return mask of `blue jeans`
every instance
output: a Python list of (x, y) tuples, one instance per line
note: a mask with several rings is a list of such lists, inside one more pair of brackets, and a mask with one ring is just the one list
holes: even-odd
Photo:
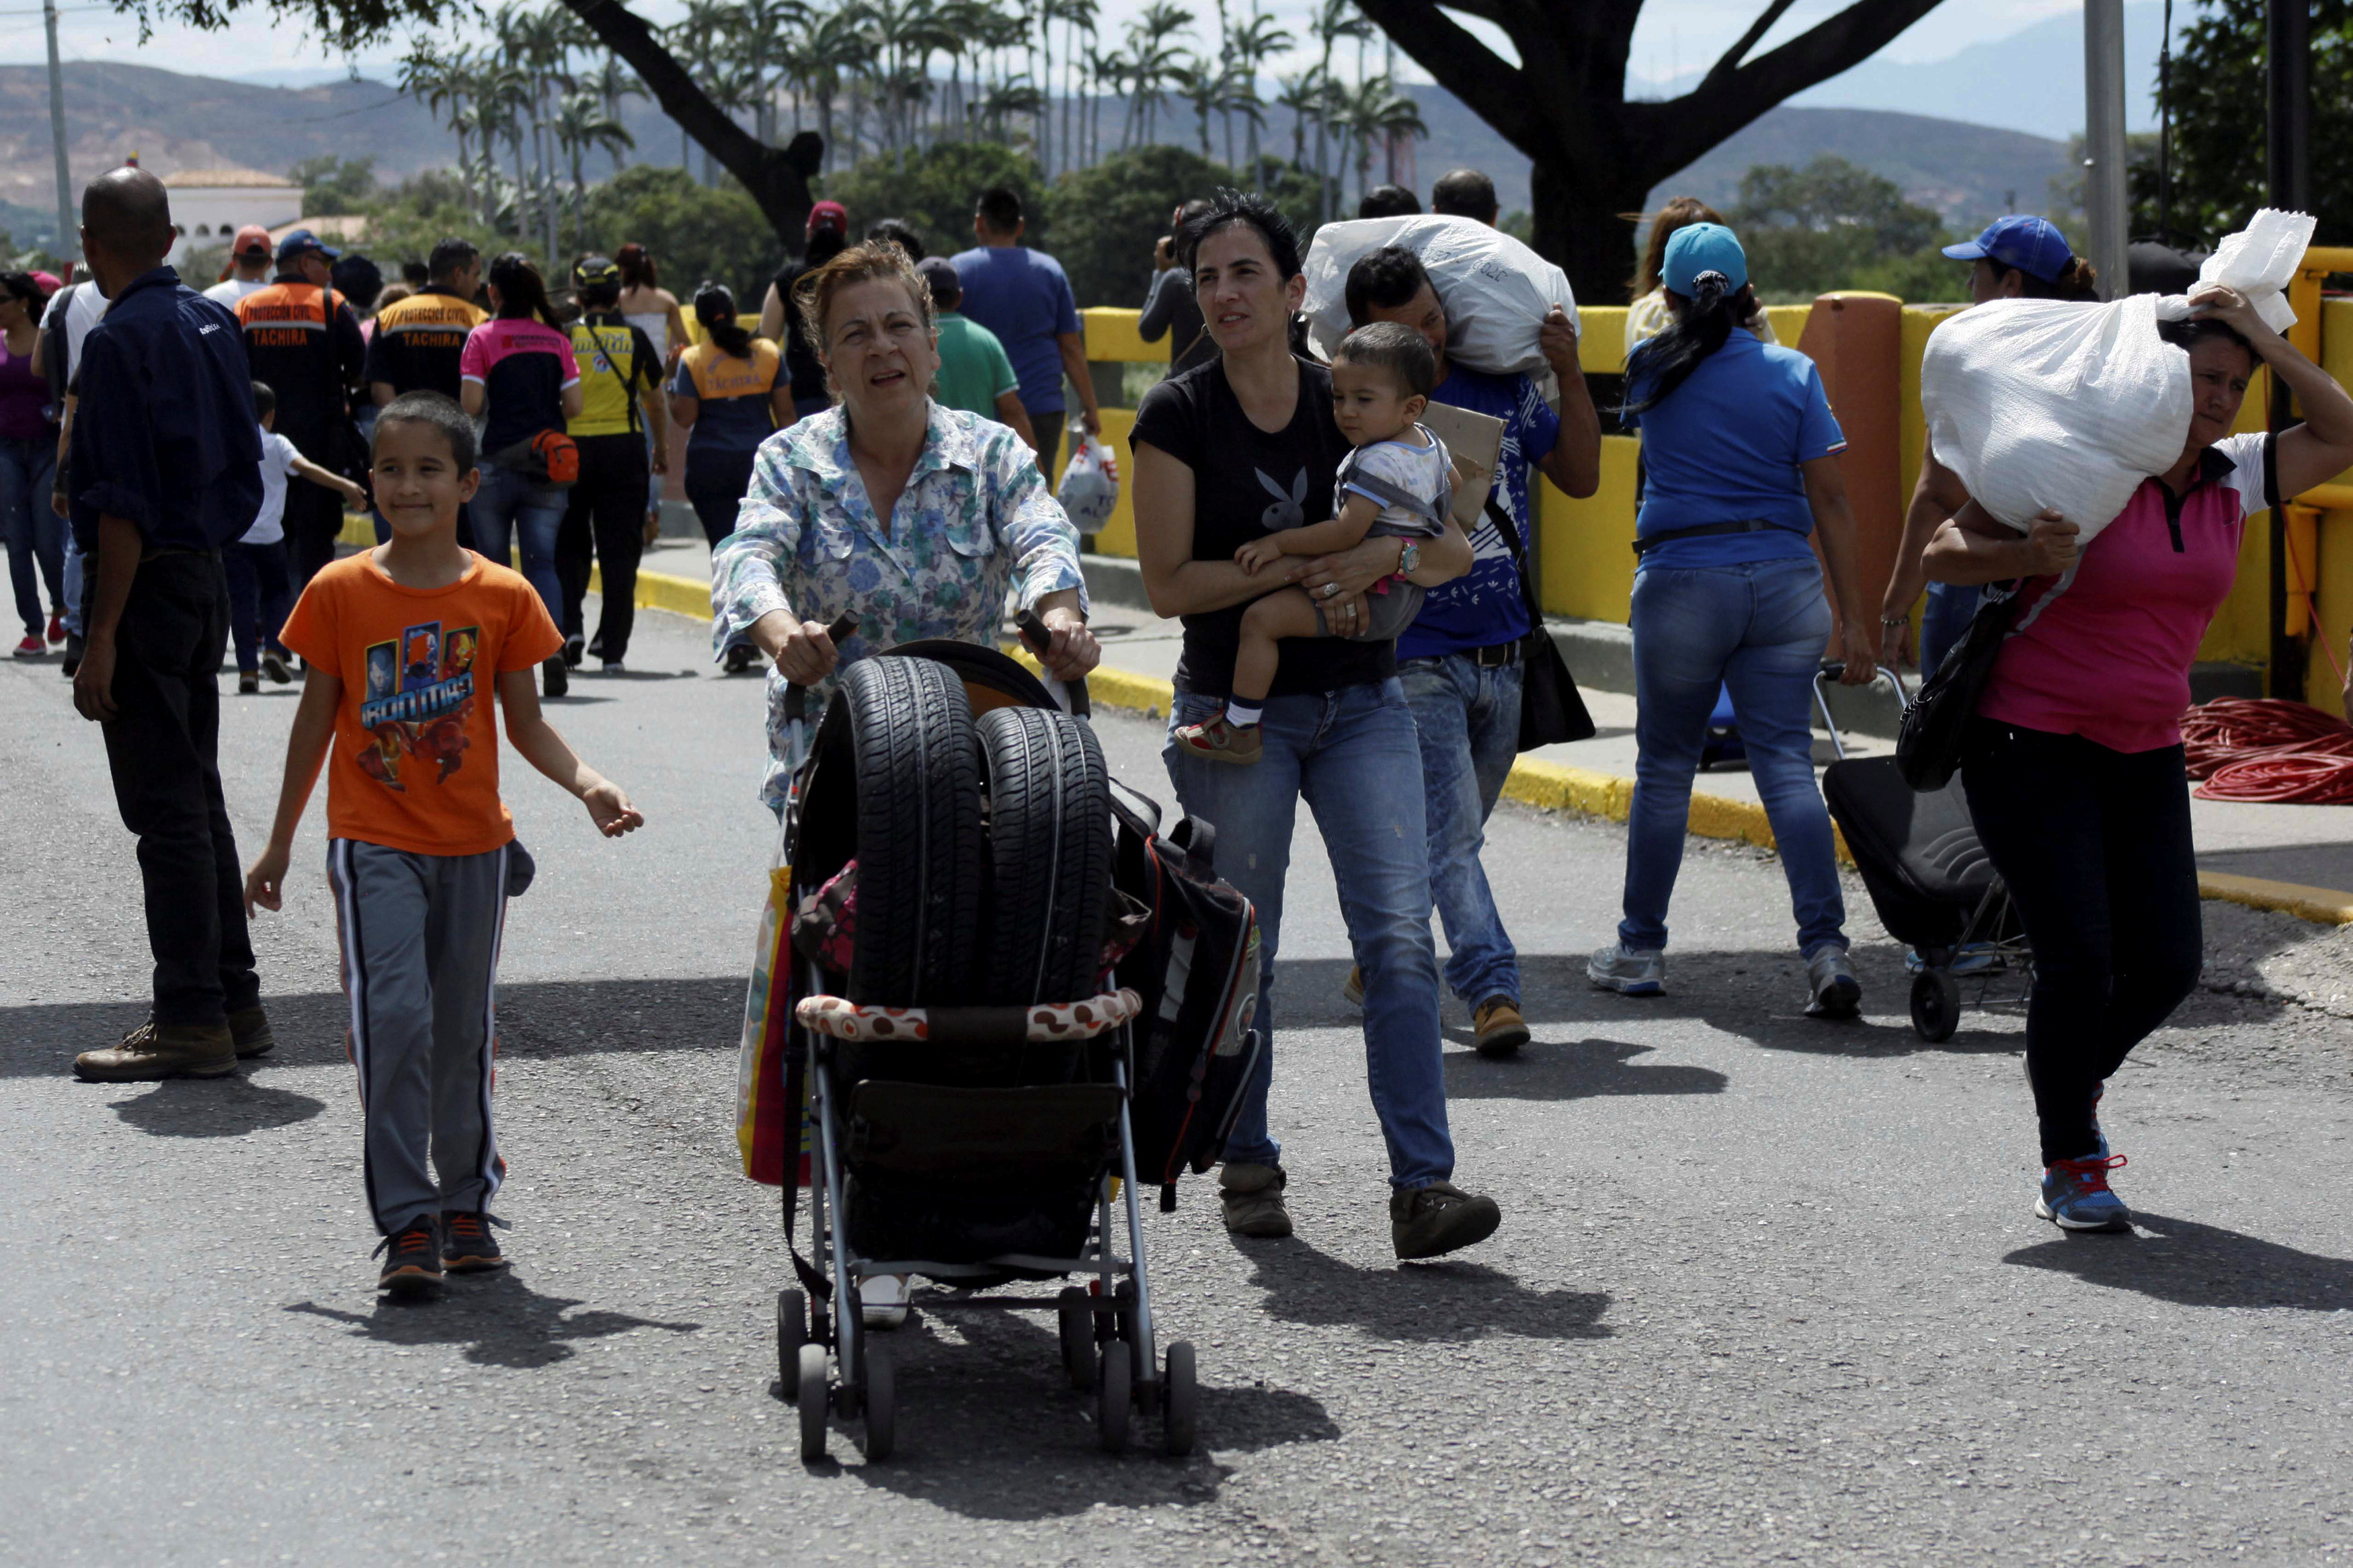
[(1493, 997), (1520, 1000), (1520, 979), (1514, 945), (1505, 931), (1481, 861), (1484, 828), (1517, 753), (1523, 680), (1521, 665), (1482, 668), (1466, 654), (1408, 660), (1399, 665), (1400, 682), (1416, 721), (1422, 768), (1431, 889), (1451, 950), (1443, 973), (1448, 987), (1472, 1007)]
[(1638, 754), (1620, 940), (1631, 950), (1657, 951), (1667, 946), (1666, 915), (1684, 847), (1691, 792), (1707, 720), (1722, 686), (1729, 687), (1748, 758), (1789, 885), (1799, 949), (1809, 959), (1824, 945), (1844, 946), (1842, 901), (1830, 821), (1811, 767), (1811, 683), (1833, 626), (1820, 566), (1811, 557), (1702, 568), (1641, 567), (1635, 579), (1631, 616), (1638, 705)]
[[(1261, 760), (1249, 766), (1207, 762), (1164, 743), (1164, 757), (1182, 808), (1216, 826), (1215, 869), (1255, 905), (1261, 932), (1261, 979), (1256, 1024), (1265, 1042), (1225, 1155), (1230, 1162), (1273, 1163), (1281, 1153), (1266, 1121), (1273, 1037), (1272, 999), (1284, 889), (1298, 801), (1306, 799), (1330, 853), (1340, 906), (1365, 985), (1365, 1034), (1368, 1088), (1388, 1151), (1392, 1185), (1406, 1190), (1449, 1178), (1454, 1164), (1442, 1078), (1437, 963), (1428, 920), (1430, 904), (1419, 742), (1400, 684), (1394, 679), (1322, 694), (1273, 697), (1263, 710)], [(1207, 719), (1223, 707), (1220, 697), (1179, 691), (1172, 709), (1169, 729)]]
[(470, 505), (477, 551), (496, 563), (509, 564), (513, 545), (519, 542), (522, 573), (538, 592), (552, 618), (561, 625), (562, 595), (554, 561), (567, 497), (564, 489), (535, 487), (522, 474), (486, 463), (480, 468), (481, 482)]
[(50, 493), (56, 447), (55, 438), (0, 438), (0, 538), (5, 538), (16, 611), (29, 636), (43, 637), (47, 628), (40, 589), (46, 584), (51, 607), (61, 615), (67, 604), (62, 559), (67, 523), (55, 512)]
[(1947, 651), (1959, 641), (1972, 620), (1982, 594), (1978, 587), (1931, 583), (1928, 587), (1919, 631), (1919, 668), (1924, 677), (1936, 670)]

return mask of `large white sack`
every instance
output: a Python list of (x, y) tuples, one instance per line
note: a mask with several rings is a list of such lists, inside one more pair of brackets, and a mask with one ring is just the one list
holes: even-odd
[[(2225, 284), (2247, 298), (2260, 318), (2275, 331), (2284, 333), (2296, 320), (2284, 291), (2298, 271), (2317, 224), (2309, 215), (2266, 208), (2257, 210), (2245, 229), (2226, 237), (2200, 267), (2200, 282)], [(2187, 296), (2168, 298), (2159, 308), (2164, 319), (2186, 318), (2191, 309)]]
[(1566, 274), (1519, 241), (1477, 220), (1448, 216), (1423, 215), (1326, 223), (1315, 232), (1303, 268), (1307, 287), (1304, 309), (1316, 349), (1328, 360), (1350, 330), (1345, 295), (1345, 278), (1356, 260), (1392, 244), (1414, 251), (1428, 272), (1447, 314), (1449, 359), (1492, 374), (1540, 373), (1546, 365), (1537, 345), (1542, 320), (1556, 303), (1576, 325), (1579, 315)]
[(2041, 510), (2051, 508), (2079, 527), (2085, 544), (2116, 517), (2145, 479), (2170, 468), (2181, 456), (2194, 408), (2186, 353), (2158, 337), (2158, 298), (2143, 294), (2104, 304), (2015, 299), (1978, 305), (1946, 321), (1929, 337), (1921, 370), (1922, 398), (1932, 451), (1991, 516), (2024, 532)]

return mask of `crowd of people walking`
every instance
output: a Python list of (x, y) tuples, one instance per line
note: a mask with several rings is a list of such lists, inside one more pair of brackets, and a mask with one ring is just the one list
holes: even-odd
[[(492, 692), (517, 748), (617, 836), (641, 819), (540, 717), (586, 657), (621, 671), (674, 428), (685, 432), (683, 489), (712, 550), (714, 658), (770, 672), (766, 804), (783, 815), (807, 741), (783, 692), (828, 692), (841, 665), (921, 637), (995, 643), (1008, 596), (1044, 623), (1048, 672), (1074, 679), (1098, 662), (1077, 533), (1050, 489), (1065, 429), (1102, 429), (1071, 287), (1003, 188), (976, 195), (972, 247), (944, 258), (894, 218), (851, 240), (849, 213), (822, 201), (755, 311), (716, 281), (679, 301), (641, 245), (577, 258), (554, 291), (532, 259), (448, 240), (385, 297), (312, 232), (237, 235), (230, 276), (200, 297), (161, 264), (171, 233), (162, 185), (126, 168), (85, 193), (86, 281), (0, 274), (0, 491), (26, 658), (64, 643), (79, 710), (102, 726), (124, 823), (138, 838), (157, 972), (150, 1020), (77, 1064), (91, 1079), (216, 1076), (271, 1045), (245, 921), (254, 900), (273, 909), (294, 826), (332, 738), (330, 817), (349, 973), (391, 973), (354, 925), (449, 919), (433, 955), (474, 987), (505, 896), (530, 875), (496, 798)], [(2180, 458), (2084, 548), (2080, 520), (2046, 516), (2023, 536), (1990, 519), (1928, 458), (1875, 616), (1839, 460), (1846, 442), (1812, 361), (1770, 341), (1737, 235), (1698, 202), (1659, 214), (1639, 276), (1620, 416), (1643, 437), (1631, 624), (1639, 752), (1617, 939), (1588, 960), (1591, 984), (1632, 997), (1661, 994), (1693, 781), (1710, 710), (1729, 690), (1787, 877), (1810, 1016), (1847, 1020), (1862, 1008), (1830, 822), (1810, 760), (1810, 697), (1826, 651), (1851, 684), (1903, 657), (1921, 583), (1934, 579), (1923, 653), (1955, 643), (1989, 582), (2020, 580), (2028, 608), (1976, 703), (1963, 773), (1970, 811), (2037, 955), (2026, 1039), (2041, 1129), (2042, 1215), (2076, 1230), (2126, 1223), (2098, 1112), (2108, 1079), (2194, 982), (2201, 946), (2178, 721), (2197, 640), (2232, 579), (2244, 518), (2353, 465), (2353, 401), (2231, 290), (2207, 286), (2166, 338), (2187, 355), (2198, 405)], [(1185, 811), (1217, 825), (1219, 868), (1257, 908), (1264, 948), (1256, 1026), (1273, 1041), (1287, 875), (1300, 804), (1317, 819), (1347, 926), (1397, 1255), (1429, 1258), (1483, 1240), (1504, 1221), (1497, 1201), (1458, 1185), (1440, 1058), (1441, 986), (1471, 1009), (1478, 1050), (1505, 1057), (1529, 1041), (1519, 957), (1481, 862), (1485, 828), (1521, 742), (1535, 475), (1578, 498), (1600, 485), (1601, 426), (1566, 312), (1533, 324), (1558, 392), (1454, 360), (1447, 300), (1411, 249), (1376, 249), (1346, 277), (1349, 336), (1329, 363), (1300, 353), (1301, 237), (1263, 196), (1226, 190), (1178, 206), (1155, 250), (1145, 325), (1169, 342), (1170, 374), (1141, 401), (1129, 446), (1138, 566), (1154, 610), (1184, 625), (1165, 762)], [(484, 1040), (417, 1007), (407, 972), (365, 1014), (371, 1191), (397, 1270), (433, 1268), (436, 1205), (466, 1221), (462, 1257), (496, 1266), (482, 1222), (496, 1169), (425, 1174), (427, 1134), (490, 1141), (486, 1121), (443, 1129), (415, 1074), (483, 1074)], [(280, 821), (250, 881), (239, 868), (215, 762), (223, 647), (248, 691), (306, 668)], [(1226, 1225), (1256, 1238), (1292, 1234), (1267, 1049), (1258, 1057), (1219, 1177)], [(2094, 280), (2047, 222), (2010, 216), (1953, 251), (1977, 300), (2081, 298)], [(1448, 521), (1448, 450), (1421, 420), (1432, 405), (1491, 417), (1503, 428), (1492, 500), (1473, 527)], [(2306, 422), (2275, 434), (2230, 435), (2259, 363), (2294, 390)], [(1493, 224), (1493, 184), (1458, 170), (1432, 190), (1435, 210)], [(413, 795), (470, 769), (460, 833)], [(346, 507), (373, 516), (377, 547), (336, 562)], [(584, 620), (591, 560), (605, 574), (595, 636)], [(1414, 211), (1413, 193), (1382, 187), (1374, 211)]]

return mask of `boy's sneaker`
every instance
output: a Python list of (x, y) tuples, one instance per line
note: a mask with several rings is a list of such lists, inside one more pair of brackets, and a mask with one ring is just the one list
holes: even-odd
[(586, 638), (578, 632), (565, 637), (561, 656), (565, 664), (569, 668), (576, 668), (583, 662), (586, 647)]
[(428, 1297), (438, 1292), (444, 1281), (444, 1268), (435, 1217), (424, 1215), (401, 1230), (385, 1238), (375, 1251), (385, 1256), (377, 1288), (395, 1296), (414, 1299)]
[(288, 664), (285, 656), (274, 649), (265, 649), (260, 656), (260, 671), (271, 683), (284, 685), (292, 679), (292, 672)]
[(1500, 1058), (1513, 1055), (1531, 1038), (1530, 1031), (1515, 1000), (1499, 994), (1480, 1005), (1473, 1012), (1474, 1047), (1482, 1057)]
[(1203, 760), (1245, 765), (1256, 763), (1261, 757), (1262, 746), (1260, 725), (1236, 726), (1221, 713), (1201, 721), (1179, 727), (1175, 733), (1175, 740), (1182, 750)]
[(1389, 1200), (1393, 1245), (1398, 1258), (1409, 1260), (1431, 1258), (1482, 1241), (1493, 1234), (1500, 1225), (1500, 1208), (1493, 1198), (1465, 1194), (1450, 1183), (1441, 1181), (1410, 1190), (1393, 1190)]
[(1594, 986), (1631, 996), (1655, 996), (1664, 994), (1665, 963), (1662, 950), (1634, 950), (1618, 942), (1597, 951), (1588, 963), (1588, 978)]
[(47, 650), (47, 645), (38, 632), (27, 632), (15, 647), (13, 656), (18, 658), (36, 658), (45, 657)]
[(2131, 1229), (2130, 1210), (2108, 1185), (2107, 1172), (2128, 1163), (2123, 1155), (2109, 1154), (2059, 1161), (2045, 1168), (2035, 1209), (2037, 1216), (2052, 1222), (2066, 1231), (2122, 1232)]
[(543, 695), (547, 698), (558, 698), (566, 695), (568, 689), (568, 668), (564, 658), (560, 656), (545, 660), (543, 664)]
[(150, 1021), (130, 1030), (117, 1046), (83, 1052), (75, 1058), (74, 1070), (85, 1081), (115, 1082), (154, 1081), (177, 1078), (218, 1078), (235, 1072), (237, 1058), (231, 1030), (226, 1024), (215, 1026), (159, 1025)]
[(235, 1055), (241, 1059), (250, 1059), (266, 1055), (275, 1047), (274, 1035), (263, 1006), (257, 1005), (230, 1012), (227, 1017)]
[(625, 673), (624, 660), (617, 658), (604, 658), (601, 665), (601, 673), (606, 676), (618, 676)]
[(60, 612), (53, 610), (47, 626), (47, 641), (53, 646), (65, 642), (67, 635), (64, 620)]
[(1234, 1235), (1270, 1239), (1288, 1237), (1293, 1233), (1282, 1194), (1288, 1177), (1279, 1165), (1247, 1163), (1227, 1163), (1220, 1168), (1219, 1193), (1225, 1227)]
[(505, 1227), (505, 1222), (483, 1211), (444, 1211), (441, 1215), (440, 1259), (448, 1273), (487, 1272), (506, 1267), (508, 1262), (491, 1232), (491, 1226)]
[(259, 695), (260, 689), (260, 678), (258, 671), (239, 671), (237, 682), (237, 690), (239, 695)]
[(750, 668), (760, 658), (760, 651), (755, 646), (748, 644), (734, 644), (724, 651), (723, 661), (723, 672), (731, 676), (739, 674)]
[(1353, 965), (1341, 989), (1344, 999), (1350, 1004), (1361, 1007), (1364, 1004), (1365, 994), (1362, 971), (1359, 966)]
[(1836, 943), (1826, 943), (1808, 961), (1810, 1001), (1806, 1008), (1806, 1016), (1843, 1020), (1859, 1017), (1861, 989), (1852, 969), (1847, 948)]

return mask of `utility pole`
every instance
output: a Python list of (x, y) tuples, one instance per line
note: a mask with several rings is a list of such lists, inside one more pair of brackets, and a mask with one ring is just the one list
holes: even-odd
[(2091, 254), (2102, 298), (2116, 299), (2128, 292), (2129, 204), (2126, 180), (2126, 99), (2124, 48), (2124, 0), (2084, 0), (2085, 56), (2085, 206)]
[(78, 227), (74, 219), (69, 168), (56, 0), (44, 0), (49, 95), (58, 219), (57, 255), (71, 259), (78, 250)]
[[(2310, 16), (2306, 0), (2268, 0), (2266, 22), (2267, 194), (2270, 206), (2304, 212), (2310, 210), (2309, 129), (2310, 107), (2309, 79)], [(2270, 509), (2270, 624), (2272, 628), (2269, 695), (2300, 700), (2305, 697), (2307, 642), (2285, 632), (2288, 600), (2286, 507)], [(2276, 432), (2293, 420), (2292, 397), (2268, 375), (2268, 425)]]

